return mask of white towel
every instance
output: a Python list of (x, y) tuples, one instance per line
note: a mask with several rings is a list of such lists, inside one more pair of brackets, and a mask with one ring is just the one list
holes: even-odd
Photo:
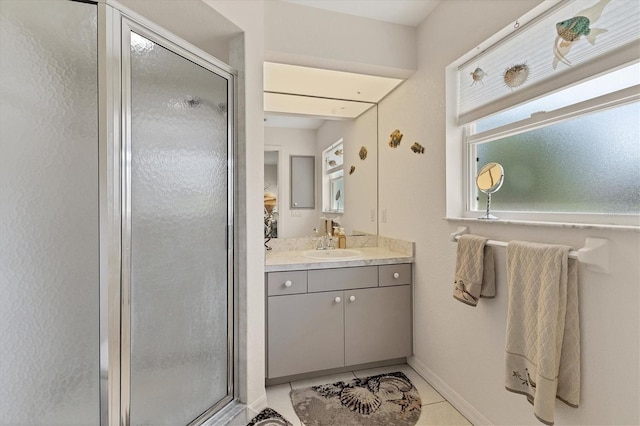
[(567, 258), (570, 247), (516, 241), (508, 243), (507, 255), (508, 307), (505, 367), (505, 386), (507, 390), (525, 395), (533, 405), (535, 415), (542, 423), (553, 425), (556, 398), (573, 407), (578, 407), (580, 395), (580, 337), (578, 309), (577, 260)]
[(493, 252), (490, 246), (486, 246), (486, 238), (474, 235), (465, 234), (460, 237), (458, 242), (457, 253), (457, 258), (454, 282), (454, 290), (453, 297), (458, 300), (471, 306), (476, 306), (479, 297), (491, 298), (495, 297), (495, 272)]

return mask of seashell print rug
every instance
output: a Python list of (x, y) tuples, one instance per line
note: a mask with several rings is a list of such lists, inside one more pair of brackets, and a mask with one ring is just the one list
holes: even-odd
[(286, 420), (283, 416), (276, 411), (270, 408), (265, 408), (252, 419), (246, 426), (294, 426), (290, 422)]
[(418, 391), (408, 378), (401, 372), (394, 372), (342, 382), (292, 390), (290, 394), (295, 412), (303, 423), (307, 426), (361, 425), (372, 426), (414, 426), (418, 420), (421, 412), (421, 401)]

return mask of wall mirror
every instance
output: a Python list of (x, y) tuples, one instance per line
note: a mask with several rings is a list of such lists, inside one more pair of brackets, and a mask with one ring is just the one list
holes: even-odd
[[(400, 79), (266, 62), (264, 66), (265, 146), (265, 200), (276, 194), (275, 216), (278, 238), (310, 237), (314, 235), (313, 228), (326, 232), (336, 224), (344, 228), (347, 235), (378, 234), (378, 119), (377, 103), (403, 81)], [(289, 188), (294, 188), (298, 182), (291, 182), (290, 156), (311, 156), (315, 157), (313, 208), (302, 208), (293, 205)], [(272, 152), (277, 152), (279, 160), (276, 175), (273, 166)], [(272, 190), (276, 186), (280, 192), (267, 189), (268, 180)], [(277, 175), (277, 183), (272, 180)]]

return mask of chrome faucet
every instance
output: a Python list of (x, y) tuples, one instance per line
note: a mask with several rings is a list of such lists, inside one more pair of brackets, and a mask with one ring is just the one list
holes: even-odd
[(317, 250), (330, 250), (335, 249), (335, 240), (333, 236), (331, 236), (328, 232), (327, 234), (320, 237), (318, 232), (316, 228), (313, 228), (314, 231), (319, 238), (318, 239), (316, 247)]

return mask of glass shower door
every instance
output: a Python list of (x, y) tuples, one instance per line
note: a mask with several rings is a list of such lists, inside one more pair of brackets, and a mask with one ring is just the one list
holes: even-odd
[(98, 99), (97, 8), (95, 4), (66, 1), (0, 0), (0, 425), (100, 425), (100, 309), (98, 139)]
[(229, 121), (230, 85), (228, 77), (175, 52), (174, 48), (133, 27), (134, 31), (125, 31), (124, 41), (130, 40), (130, 136), (126, 142), (124, 239), (130, 253), (128, 269), (124, 267), (125, 291), (130, 293), (130, 309), (125, 306), (123, 310), (130, 312), (130, 425), (187, 425), (216, 405), (232, 399), (232, 384), (230, 378), (232, 346), (230, 317), (232, 302), (231, 268), (227, 230), (231, 222)]

